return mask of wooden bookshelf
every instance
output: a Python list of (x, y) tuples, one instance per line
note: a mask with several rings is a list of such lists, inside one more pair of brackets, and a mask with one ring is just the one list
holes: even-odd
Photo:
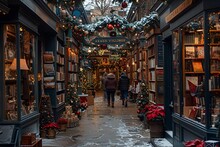
[(56, 120), (60, 115), (61, 114), (63, 109), (64, 109), (65, 99), (65, 50), (63, 45), (57, 40), (57, 42), (55, 48), (50, 48), (50, 51), (49, 49), (44, 51), (43, 57), (44, 63), (43, 65), (44, 69), (44, 78), (43, 76), (44, 90), (45, 94), (49, 95), (51, 98), (51, 102), (55, 117)]
[(66, 87), (68, 84), (68, 82), (74, 83), (72, 82), (77, 82), (78, 77), (79, 63), (78, 54), (78, 50), (75, 46), (71, 48), (67, 48), (66, 51), (66, 56), (65, 54), (66, 62), (67, 63), (65, 67), (66, 67)]
[(163, 98), (163, 88), (164, 90), (163, 81), (164, 80), (163, 73), (163, 55), (161, 35), (159, 34), (159, 30), (155, 29), (152, 29), (147, 36), (147, 54), (146, 52), (147, 58), (147, 71), (148, 79), (147, 79), (149, 87), (149, 96), (150, 100), (154, 101), (159, 104), (163, 104), (164, 103)]

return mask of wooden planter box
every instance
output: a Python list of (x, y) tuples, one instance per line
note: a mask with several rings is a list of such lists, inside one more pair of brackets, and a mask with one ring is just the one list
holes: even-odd
[(58, 130), (63, 131), (65, 132), (67, 128), (67, 124), (59, 124), (60, 128), (60, 129)]
[(153, 138), (163, 138), (164, 136), (164, 124), (162, 120), (160, 121), (148, 121), (148, 126), (150, 130), (150, 137)]
[(47, 138), (50, 139), (54, 139), (56, 136), (56, 130), (54, 129), (49, 128), (47, 132)]

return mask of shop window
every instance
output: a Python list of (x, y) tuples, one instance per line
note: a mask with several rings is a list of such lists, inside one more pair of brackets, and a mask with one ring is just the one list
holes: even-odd
[(183, 101), (184, 105), (183, 110), (183, 114), (184, 116), (199, 122), (204, 123), (205, 119), (205, 104), (204, 89), (205, 73), (205, 69), (204, 65), (205, 61), (204, 38), (204, 36), (203, 17), (197, 17), (199, 18), (195, 19), (184, 26), (183, 27), (182, 33), (183, 47), (182, 45), (183, 66), (182, 71), (183, 69)]
[[(16, 25), (10, 24), (4, 26), (4, 38), (5, 72), (5, 91), (4, 93), (5, 97), (4, 101), (5, 105), (5, 112), (4, 119), (9, 120), (18, 120), (18, 112), (21, 112), (21, 116), (29, 114), (35, 111), (36, 107), (34, 89), (34, 72), (33, 68), (34, 50), (34, 35), (29, 32), (23, 27), (21, 27), (19, 32), (20, 34), (20, 39), (16, 38)], [(16, 46), (17, 39), (20, 40), (20, 51), (21, 55), (17, 60), (17, 54), (18, 50)], [(18, 73), (19, 69), (21, 74), (21, 83), (17, 83)], [(18, 104), (19, 100), (21, 103), (20, 105), (22, 110), (18, 110)], [(18, 67), (17, 63), (19, 63), (20, 66)], [(17, 90), (22, 89), (19, 91)]]
[(210, 51), (210, 70), (209, 89), (210, 93), (212, 97), (211, 102), (212, 113), (211, 116), (211, 125), (214, 126), (215, 122), (216, 121), (220, 111), (220, 11), (218, 12), (213, 12), (209, 14), (209, 26), (210, 26), (209, 30), (209, 34), (208, 38)]

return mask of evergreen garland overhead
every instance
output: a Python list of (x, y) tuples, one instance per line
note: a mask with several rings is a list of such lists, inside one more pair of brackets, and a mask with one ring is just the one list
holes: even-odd
[(94, 23), (90, 24), (83, 24), (79, 25), (73, 24), (75, 25), (74, 29), (76, 30), (74, 31), (83, 32), (84, 36), (93, 34), (95, 31), (99, 31), (105, 28), (106, 27), (110, 30), (111, 30), (109, 26), (108, 26), (109, 24), (113, 25), (114, 28), (118, 29), (119, 32), (125, 31), (134, 32), (140, 32), (144, 30), (144, 29), (148, 29), (156, 25), (158, 25), (158, 16), (156, 12), (153, 12), (148, 15), (149, 16), (144, 16), (141, 20), (130, 23), (124, 18), (115, 14), (109, 15), (111, 16), (106, 16), (102, 18), (98, 21)]

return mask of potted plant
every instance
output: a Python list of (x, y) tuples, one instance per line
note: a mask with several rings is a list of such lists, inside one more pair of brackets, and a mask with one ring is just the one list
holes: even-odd
[(145, 110), (146, 108), (146, 112), (145, 116), (146, 122), (150, 130), (151, 139), (152, 138), (156, 138), (163, 137), (164, 135), (164, 122), (165, 112), (163, 107), (162, 106), (158, 106), (154, 104), (152, 105), (146, 105)]
[(58, 125), (59, 123), (60, 131), (66, 131), (67, 126), (67, 122), (68, 122), (66, 118), (65, 118), (62, 117), (58, 119), (57, 121)]
[(50, 140), (51, 139), (56, 137), (56, 133), (59, 128), (59, 125), (57, 123), (53, 122), (46, 124), (43, 128), (47, 130), (47, 136)]

